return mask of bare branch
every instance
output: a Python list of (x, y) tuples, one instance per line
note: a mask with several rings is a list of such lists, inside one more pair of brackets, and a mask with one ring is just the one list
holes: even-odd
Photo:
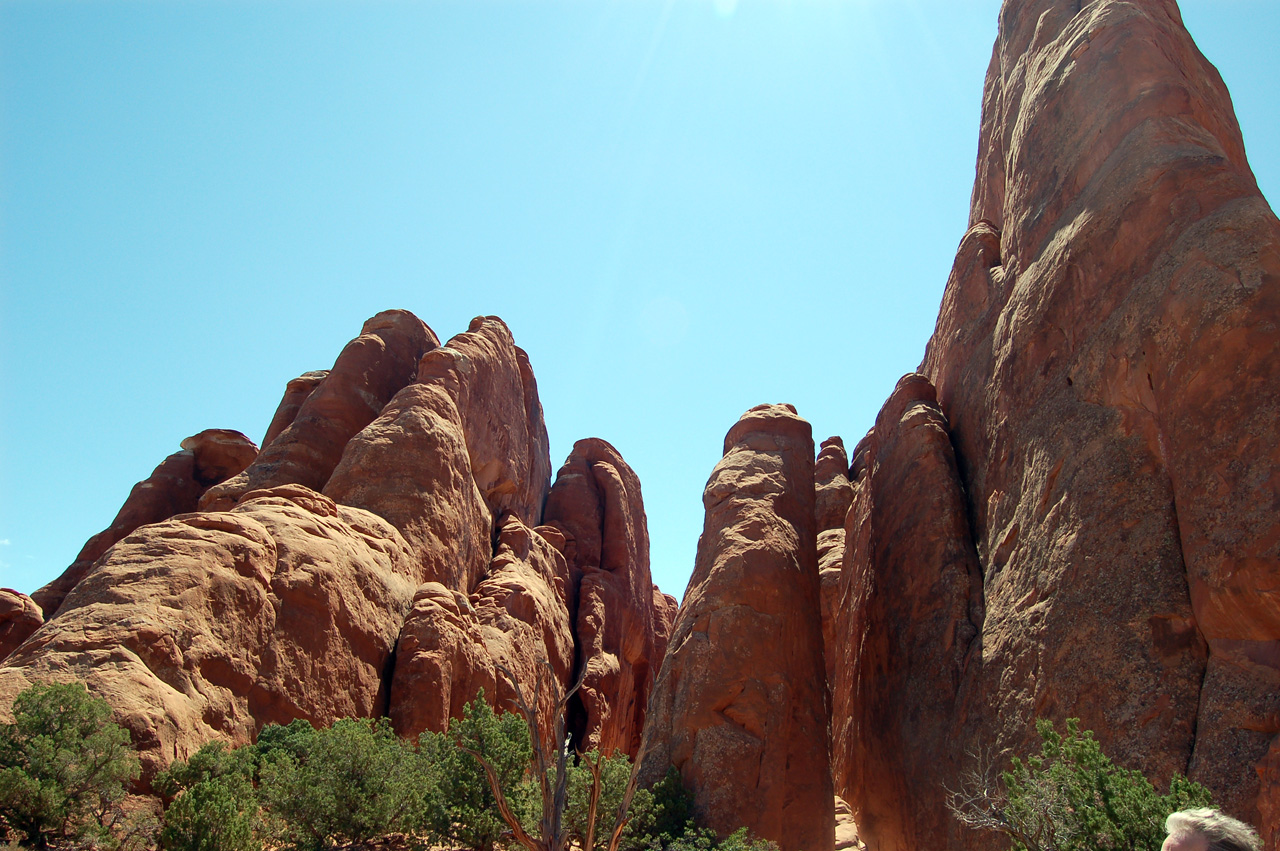
[(538, 842), (528, 835), (511, 809), (502, 790), (499, 776), (490, 762), (478, 752), (458, 743), (460, 749), (477, 760), (485, 771), (486, 777), (493, 792), (496, 806), (500, 816), (512, 831), (514, 837), (518, 843), (530, 851), (547, 851), (546, 846)]

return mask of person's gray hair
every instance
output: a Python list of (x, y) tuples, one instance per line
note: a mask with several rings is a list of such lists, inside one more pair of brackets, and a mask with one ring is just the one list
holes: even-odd
[(1202, 835), (1208, 842), (1208, 851), (1261, 851), (1262, 845), (1257, 832), (1250, 826), (1215, 809), (1199, 808), (1172, 813), (1165, 821), (1165, 830), (1170, 835), (1180, 837), (1190, 834)]

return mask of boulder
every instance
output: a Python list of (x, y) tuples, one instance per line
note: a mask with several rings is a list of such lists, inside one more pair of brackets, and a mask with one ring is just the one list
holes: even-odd
[(118, 542), (68, 595), (60, 612), (0, 665), (0, 705), (7, 706), (20, 691), (38, 680), (80, 680), (113, 707), (117, 721), (129, 730), (143, 762), (143, 787), (173, 760), (187, 757), (211, 738), (237, 745), (249, 742), (263, 724), (304, 718), (322, 726), (344, 717), (374, 717), (386, 712), (392, 652), (403, 619), (412, 602), (414, 566), (407, 545), (393, 527), (371, 513), (343, 506), (299, 485), (248, 493), (232, 511), (184, 514), (142, 527)]
[(558, 474), (547, 500), (543, 521), (564, 532), (571, 580), (575, 633), (585, 671), (577, 702), (585, 716), (575, 726), (582, 747), (609, 754), (619, 749), (634, 760), (639, 748), (645, 713), (670, 626), (654, 608), (655, 596), (650, 571), (647, 525), (639, 479), (614, 447), (601, 439), (578, 440)]
[(365, 322), (360, 335), (348, 343), (323, 381), (302, 401), (290, 424), (279, 433), (244, 472), (209, 490), (200, 500), (200, 510), (229, 510), (248, 492), (288, 484), (298, 484), (318, 491), (323, 489), (350, 439), (376, 418), (395, 393), (414, 379), (420, 357), (439, 343), (434, 333), (412, 313), (402, 310), (383, 311)]
[(57, 614), (66, 595), (89, 571), (93, 565), (111, 546), (143, 525), (162, 521), (178, 514), (194, 511), (200, 498), (208, 488), (242, 472), (256, 457), (258, 448), (241, 432), (224, 429), (209, 429), (184, 439), (180, 445), (182, 450), (167, 457), (148, 478), (136, 484), (110, 526), (87, 541), (71, 565), (56, 579), (34, 592), (32, 597), (48, 619)]
[(693, 572), (650, 703), (639, 770), (641, 782), (654, 783), (674, 764), (693, 796), (696, 819), (723, 835), (745, 825), (759, 836), (777, 842), (783, 851), (831, 851), (834, 841), (833, 795), (828, 754), (828, 700), (823, 658), (814, 513), (814, 450), (810, 426), (788, 405), (762, 405), (747, 412), (726, 435), (723, 457), (712, 473), (703, 495), (706, 517)]

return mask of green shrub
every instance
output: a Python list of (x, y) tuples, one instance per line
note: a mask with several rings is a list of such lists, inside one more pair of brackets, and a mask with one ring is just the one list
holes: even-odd
[(508, 828), (498, 814), (493, 791), (479, 762), (461, 747), (475, 751), (493, 766), (499, 778), (501, 791), (520, 823), (531, 827), (538, 817), (539, 807), (533, 784), (527, 777), (533, 754), (529, 732), (523, 719), (511, 713), (496, 715), (481, 694), (465, 706), (463, 717), (452, 720), (446, 733), (423, 733), (418, 742), (423, 757), (433, 766), (436, 780), (436, 793), (428, 808), (428, 826), (434, 834), (479, 851), (491, 851)]
[(1141, 772), (1116, 766), (1102, 751), (1091, 731), (1080, 731), (1078, 719), (1067, 720), (1065, 737), (1056, 731), (1051, 721), (1039, 720), (1036, 726), (1042, 740), (1041, 753), (1023, 760), (1015, 756), (997, 784), (990, 781), (986, 769), (972, 772), (959, 792), (950, 792), (950, 810), (966, 825), (1007, 835), (1016, 851), (1159, 851), (1164, 840), (1163, 821), (1168, 814), (1189, 807), (1212, 806), (1210, 791), (1178, 774), (1173, 777), (1168, 795), (1160, 795)]
[(421, 829), (433, 782), (426, 765), (412, 745), (398, 738), (387, 720), (344, 719), (330, 727), (308, 733), (300, 726), (269, 734), (259, 771), (259, 796), (285, 848), (318, 850), (339, 842), (360, 842), (393, 833), (416, 833)]
[(139, 761), (129, 746), (129, 733), (110, 721), (111, 709), (105, 701), (91, 696), (82, 683), (35, 685), (18, 695), (13, 704), (14, 724), (0, 724), (0, 823), (25, 835), (37, 848), (46, 848), (51, 838), (106, 838), (125, 793), (125, 784), (139, 777)]
[(261, 846), (263, 828), (258, 798), (253, 783), (257, 762), (254, 748), (227, 749), (221, 742), (211, 742), (204, 746), (186, 762), (177, 761), (155, 779), (154, 788), (172, 802), (165, 808), (158, 846), (165, 851), (250, 851)]

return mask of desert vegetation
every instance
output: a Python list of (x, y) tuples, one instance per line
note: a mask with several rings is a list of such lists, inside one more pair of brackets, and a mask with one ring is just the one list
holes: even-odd
[(1141, 772), (1117, 766), (1104, 752), (1090, 730), (1080, 730), (1078, 719), (1067, 719), (1064, 735), (1043, 718), (1036, 723), (1042, 746), (1039, 754), (1010, 758), (1007, 770), (999, 771), (993, 759), (976, 756), (959, 789), (949, 791), (949, 809), (964, 826), (1004, 836), (1016, 851), (1159, 851), (1165, 837), (1163, 822), (1170, 813), (1192, 807), (1212, 806), (1210, 790), (1177, 774), (1171, 780), (1168, 793), (1161, 795)]
[(140, 772), (126, 731), (110, 721), (110, 708), (78, 683), (31, 687), (15, 703), (15, 723), (0, 726), (0, 829), (20, 847), (50, 848), (159, 849), (166, 851), (318, 851), (393, 839), (398, 848), (496, 849), (555, 846), (596, 851), (765, 851), (773, 847), (740, 831), (722, 840), (694, 824), (689, 800), (674, 769), (651, 789), (633, 788), (631, 763), (624, 754), (574, 753), (539, 754), (526, 719), (515, 713), (495, 713), (480, 695), (443, 733), (424, 733), (415, 741), (398, 738), (387, 719), (346, 719), (320, 729), (303, 720), (263, 728), (254, 744), (233, 748), (215, 740), (172, 765), (153, 780), (159, 808), (126, 807), (126, 787)]

